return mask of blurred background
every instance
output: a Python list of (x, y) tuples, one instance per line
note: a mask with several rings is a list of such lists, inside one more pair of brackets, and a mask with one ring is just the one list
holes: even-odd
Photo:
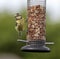
[[(46, 35), (47, 41), (52, 41), (56, 44), (52, 45), (47, 45), (50, 49), (51, 47), (51, 52), (49, 53), (34, 53), (22, 52), (20, 49), (21, 47), (25, 45), (25, 43), (19, 42), (17, 42), (17, 36), (18, 38), (17, 33), (15, 29), (15, 18), (14, 18), (16, 13), (19, 12), (24, 18), (25, 20), (27, 16), (26, 12), (27, 14), (26, 9), (27, 11), (27, 0), (0, 0), (0, 59), (10, 59), (8, 58), (13, 59), (41, 59), (39, 58), (44, 59), (44, 58), (47, 59), (59, 59), (60, 57), (60, 45), (59, 47), (60, 43), (60, 0), (46, 0), (46, 13), (47, 11), (46, 16), (46, 33), (47, 31)], [(23, 34), (22, 39), (25, 39), (26, 38), (26, 34), (27, 33), (23, 32), (24, 36)], [(24, 26), (26, 26), (25, 24)]]

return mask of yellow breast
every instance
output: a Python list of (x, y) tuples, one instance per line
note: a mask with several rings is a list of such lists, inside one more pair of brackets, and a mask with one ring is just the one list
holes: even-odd
[(19, 24), (22, 22), (20, 20), (16, 20), (16, 23)]

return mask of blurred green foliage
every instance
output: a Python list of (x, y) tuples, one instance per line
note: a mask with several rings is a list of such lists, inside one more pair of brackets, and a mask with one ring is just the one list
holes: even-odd
[[(60, 24), (58, 23), (53, 25), (52, 23), (51, 25), (51, 21), (50, 23), (49, 18), (47, 14), (46, 28), (46, 32), (48, 33), (46, 33), (47, 41), (52, 41), (56, 44), (52, 45), (47, 45), (50, 49), (51, 47), (51, 52), (47, 53), (38, 53), (26, 52), (22, 52), (20, 49), (21, 47), (25, 45), (25, 43), (19, 42), (17, 42), (17, 36), (18, 38), (17, 33), (15, 29), (15, 20), (14, 15), (10, 14), (6, 12), (2, 13), (0, 13), (0, 53), (5, 53), (3, 52), (10, 53), (14, 53), (20, 56), (24, 59), (60, 59), (60, 45), (59, 47), (60, 43)], [(21, 12), (21, 13), (26, 20), (26, 16), (27, 16), (25, 11)], [(26, 39), (26, 32), (23, 32), (23, 34), (22, 39)], [(26, 28), (27, 25), (28, 24), (24, 25)]]

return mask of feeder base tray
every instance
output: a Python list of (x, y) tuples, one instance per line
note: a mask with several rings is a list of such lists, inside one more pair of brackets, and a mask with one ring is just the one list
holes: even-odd
[(50, 52), (50, 49), (44, 45), (43, 46), (31, 45), (27, 45), (21, 48), (21, 50), (25, 52)]

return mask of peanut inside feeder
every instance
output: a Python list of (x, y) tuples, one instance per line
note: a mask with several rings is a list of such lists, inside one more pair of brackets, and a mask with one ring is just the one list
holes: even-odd
[(46, 12), (45, 11), (45, 7), (38, 5), (34, 6), (28, 7), (28, 32), (27, 39), (29, 39), (29, 41), (40, 40), (45, 40), (46, 39), (45, 35), (46, 37), (46, 25), (45, 24), (46, 20), (45, 16)]

